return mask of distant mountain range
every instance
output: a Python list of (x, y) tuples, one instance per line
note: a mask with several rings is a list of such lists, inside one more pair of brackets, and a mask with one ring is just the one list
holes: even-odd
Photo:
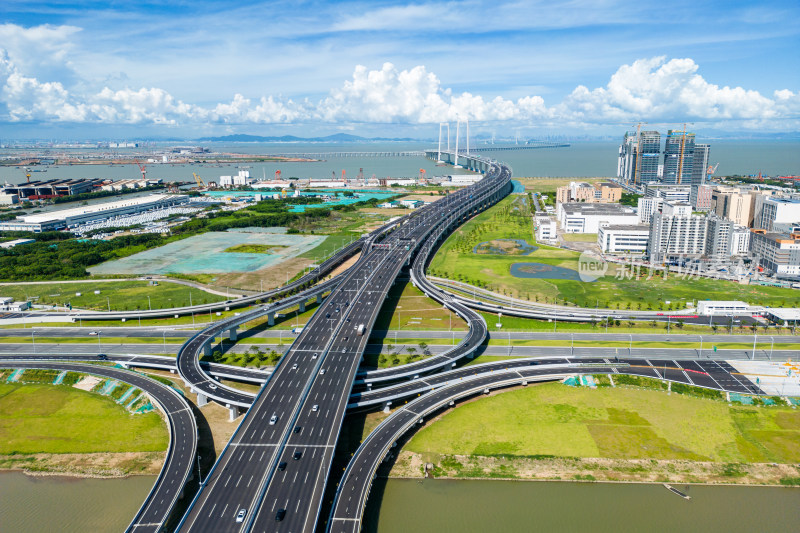
[(393, 141), (403, 142), (418, 141), (418, 139), (410, 138), (386, 138), (382, 137), (368, 138), (347, 134), (339, 133), (322, 137), (299, 137), (291, 135), (277, 136), (261, 136), (245, 134), (237, 134), (214, 137), (203, 137), (194, 140), (200, 142), (278, 142), (282, 143), (303, 142), (338, 143), (382, 142)]

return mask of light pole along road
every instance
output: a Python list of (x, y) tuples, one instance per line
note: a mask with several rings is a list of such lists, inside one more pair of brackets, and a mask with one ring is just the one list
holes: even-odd
[(483, 180), (420, 209), (396, 226), (386, 238), (364, 250), (360, 264), (348, 270), (340, 283), (318, 309), (265, 384), (202, 486), (179, 526), (179, 531), (246, 531), (250, 530), (313, 531), (316, 526), (321, 499), (348, 399), (375, 318), (392, 283), (421, 241), (435, 228), (448, 222), (450, 215), (468, 216), (484, 209), (507, 194), (510, 174), (507, 168), (494, 165)]

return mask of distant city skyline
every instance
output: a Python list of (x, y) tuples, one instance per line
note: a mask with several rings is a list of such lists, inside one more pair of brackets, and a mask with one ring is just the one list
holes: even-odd
[(505, 137), (555, 135), (619, 135), (641, 120), (662, 131), (688, 121), (693, 132), (800, 132), (800, 6), (790, 1), (696, 3), (680, 0), (668, 4), (648, 2), (461, 2), (239, 2), (235, 5), (201, 1), (171, 6), (146, 3), (109, 4), (100, 2), (61, 3), (7, 0), (0, 11), (0, 126), (3, 138), (72, 138), (195, 137), (231, 134), (322, 136), (344, 131), (365, 136), (432, 138), (438, 122), (469, 117), (474, 134), (495, 132)]

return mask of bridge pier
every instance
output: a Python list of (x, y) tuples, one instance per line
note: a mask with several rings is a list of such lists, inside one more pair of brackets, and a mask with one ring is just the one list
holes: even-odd
[(305, 301), (301, 301), (299, 305), (299, 311), (300, 313), (304, 313), (306, 309), (306, 303)]
[(197, 403), (198, 407), (202, 407), (206, 405), (208, 403), (208, 399), (206, 395), (198, 392), (197, 397)]
[(387, 401), (385, 404), (383, 411), (384, 413), (389, 414), (390, 412), (390, 407), (392, 403), (391, 401)]
[(237, 341), (238, 337), (237, 334), (237, 330), (238, 326), (234, 326), (228, 330), (228, 332), (229, 340), (233, 341)]
[(319, 304), (322, 302), (322, 295), (321, 293), (316, 296), (316, 303)]
[(274, 326), (275, 324), (275, 313), (273, 312), (269, 312), (271, 313), (267, 313), (268, 323), (269, 326)]
[(239, 411), (239, 407), (237, 406), (227, 405), (227, 407), (229, 411), (229, 421), (235, 421), (238, 417), (240, 413)]
[(212, 347), (211, 342), (208, 343), (203, 345), (203, 352), (205, 356), (211, 356), (212, 354)]

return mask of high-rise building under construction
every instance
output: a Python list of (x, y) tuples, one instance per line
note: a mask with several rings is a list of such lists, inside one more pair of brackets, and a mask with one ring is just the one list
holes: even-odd
[(690, 184), (692, 179), (695, 147), (695, 134), (682, 131), (668, 130), (664, 152), (664, 163), (662, 181), (666, 184)]
[(631, 185), (638, 185), (653, 182), (659, 180), (660, 133), (656, 131), (643, 131), (639, 132), (630, 132), (626, 133), (624, 141), (619, 150), (618, 178)]

